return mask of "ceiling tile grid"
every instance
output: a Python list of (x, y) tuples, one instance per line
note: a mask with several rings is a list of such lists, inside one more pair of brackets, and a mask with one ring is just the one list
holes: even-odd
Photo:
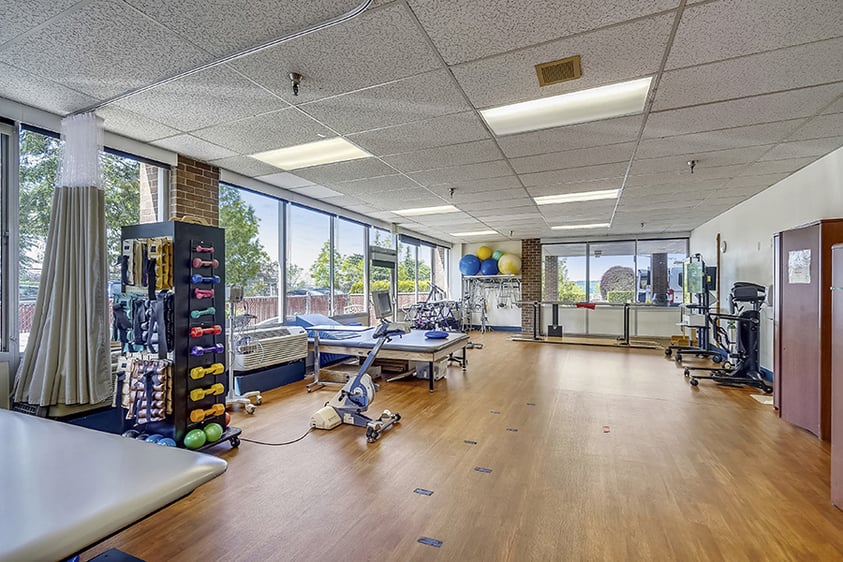
[(512, 158), (510, 162), (517, 173), (521, 174), (526, 173), (574, 168), (586, 166), (624, 162), (629, 163), (636, 143), (619, 143), (600, 147), (596, 147), (517, 158)]
[(123, 3), (99, 0), (52, 22), (39, 32), (0, 47), (0, 61), (12, 64), (97, 98), (104, 99), (195, 67), (213, 59), (210, 54), (176, 37), (162, 26), (131, 10), (126, 10)]
[(384, 162), (405, 173), (415, 172), (446, 167), (485, 162), (501, 159), (503, 155), (494, 140), (480, 140), (404, 153), (391, 155), (383, 157)]
[(237, 153), (226, 148), (214, 144), (187, 134), (182, 134), (151, 142), (155, 145), (202, 161), (211, 161), (236, 156)]
[(423, 185), (428, 186), (447, 184), (451, 182), (469, 181), (508, 176), (512, 176), (512, 169), (506, 160), (497, 160), (495, 161), (464, 165), (412, 173), (408, 175)]
[[(480, 108), (516, 103), (614, 83), (655, 74), (659, 68), (674, 18), (673, 13), (658, 17), (642, 20), (581, 35), (453, 67), (454, 76), (474, 106)], [(542, 87), (538, 82), (534, 65), (575, 55), (581, 55), (582, 78)]]
[(628, 162), (608, 164), (543, 172), (519, 174), (520, 178), (525, 186), (537, 186), (542, 185), (587, 182), (594, 180), (617, 178), (619, 188), (628, 166)]
[[(275, 92), (289, 102), (299, 104), (349, 92), (441, 68), (441, 61), (418, 26), (412, 15), (402, 3), (396, 3), (366, 12), (346, 23), (295, 39), (232, 63), (235, 68)], [(300, 72), (303, 76), (299, 96), (293, 96), (289, 77), (289, 72)]]
[(353, 160), (303, 168), (295, 171), (296, 175), (302, 178), (325, 185), (329, 185), (361, 179), (392, 175), (397, 174), (394, 169), (375, 158), (362, 158)]
[(348, 139), (368, 151), (383, 156), (401, 153), (490, 138), (489, 133), (474, 112), (464, 112), (382, 129), (349, 135)]
[(812, 119), (805, 125), (797, 130), (787, 137), (787, 140), (808, 140), (818, 138), (838, 136), (843, 132), (843, 113), (835, 113), (837, 114), (820, 115)]
[(76, 4), (80, 0), (30, 0), (23, 2), (16, 0), (0, 0), (0, 13), (2, 13), (3, 24), (0, 28), (0, 46), (5, 43), (29, 31), (55, 17)]
[(273, 174), (279, 170), (271, 165), (247, 156), (233, 156), (216, 160), (212, 160), (210, 163), (221, 168), (225, 169), (250, 177), (255, 177)]
[(560, 127), (533, 132), (519, 134), (498, 138), (498, 142), (505, 155), (510, 158), (594, 147), (617, 143), (635, 141), (639, 133), (643, 118), (641, 115), (637, 115), (581, 124)]
[(0, 97), (36, 107), (60, 115), (65, 115), (79, 109), (96, 103), (96, 99), (85, 94), (67, 88), (57, 83), (20, 69), (0, 62), (0, 74), (3, 78), (0, 82)]

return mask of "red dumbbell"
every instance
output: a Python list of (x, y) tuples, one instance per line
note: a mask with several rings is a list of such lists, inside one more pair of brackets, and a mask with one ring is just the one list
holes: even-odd
[(208, 289), (208, 290), (196, 288), (194, 290), (195, 298), (200, 300), (205, 299), (214, 298), (214, 289)]
[(219, 261), (216, 259), (207, 260), (203, 260), (200, 258), (194, 258), (192, 262), (192, 267), (195, 268), (206, 268), (204, 267), (219, 268)]
[(212, 247), (204, 247), (200, 245), (197, 245), (194, 251), (198, 253), (214, 253), (214, 248)]
[(190, 328), (190, 336), (193, 338), (199, 338), (206, 335), (217, 335), (221, 334), (222, 330), (220, 325), (214, 325), (207, 328), (198, 327), (194, 327)]

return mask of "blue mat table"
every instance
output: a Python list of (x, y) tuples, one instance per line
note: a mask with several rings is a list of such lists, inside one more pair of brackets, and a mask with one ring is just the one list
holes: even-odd
[[(433, 363), (445, 359), (452, 359), (454, 354), (462, 350), (461, 356), (454, 359), (461, 362), (463, 370), (467, 365), (466, 347), (469, 342), (469, 335), (457, 332), (448, 333), (448, 338), (432, 339), (425, 336), (426, 330), (412, 330), (409, 334), (394, 337), (380, 349), (379, 358), (429, 362), (429, 389), (432, 393), (434, 389)], [(309, 338), (309, 347), (316, 355), (315, 365), (319, 366), (318, 354), (324, 352), (363, 357), (377, 344), (373, 336), (375, 328), (362, 329), (354, 326), (348, 326), (349, 330), (359, 332), (355, 337), (338, 340), (327, 340), (316, 338)], [(316, 331), (323, 331), (327, 328), (337, 331), (344, 331), (342, 326), (314, 326), (309, 329)], [(313, 384), (323, 384), (318, 377), (318, 367), (315, 367), (315, 379)]]

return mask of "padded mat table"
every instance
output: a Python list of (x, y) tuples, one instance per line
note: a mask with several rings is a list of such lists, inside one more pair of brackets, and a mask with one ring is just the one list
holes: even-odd
[(224, 472), (228, 466), (224, 460), (205, 454), (157, 445), (51, 420), (0, 409), (0, 432), (5, 435), (0, 463), (0, 561), (41, 560), (61, 560), (69, 557), (164, 506), (188, 494), (198, 486)]

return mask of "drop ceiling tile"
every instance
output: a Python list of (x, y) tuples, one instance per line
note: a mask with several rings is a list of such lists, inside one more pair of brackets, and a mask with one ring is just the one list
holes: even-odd
[(441, 185), (428, 188), (446, 201), (457, 204), (480, 200), (504, 200), (513, 197), (519, 197), (525, 195), (525, 190), (521, 187), (509, 189), (478, 191), (459, 190), (455, 190), (453, 196), (450, 195), (448, 186)]
[(469, 201), (457, 203), (459, 207), (470, 212), (485, 211), (497, 209), (503, 209), (534, 206), (534, 201), (524, 193), (519, 194), (513, 193), (505, 199), (488, 199), (480, 198)]
[(565, 169), (578, 167), (621, 162), (630, 162), (635, 143), (620, 143), (611, 145), (532, 156), (511, 159), (510, 162), (517, 173), (525, 173)]
[(289, 105), (228, 67), (218, 66), (157, 87), (117, 102), (117, 106), (165, 123), (187, 132), (289, 107)]
[(687, 66), (821, 40), (839, 36), (843, 17), (843, 4), (836, 0), (727, 0), (688, 7), (684, 12), (667, 63), (667, 69)]
[(76, 4), (79, 0), (30, 0), (23, 2), (16, 0), (1, 0), (0, 5), (0, 11), (3, 15), (3, 24), (0, 28), (0, 45), (46, 22)]
[[(479, 108), (511, 104), (610, 84), (654, 74), (658, 71), (674, 18), (673, 13), (638, 21), (495, 56), (453, 67), (454, 75), (474, 106)], [(582, 78), (542, 87), (538, 83), (534, 65), (574, 55), (581, 54)]]
[(250, 0), (248, 7), (236, 2), (209, 2), (202, 0), (181, 0), (177, 2), (169, 2), (162, 0), (127, 0), (127, 2), (157, 21), (164, 23), (178, 34), (196, 44), (203, 45), (208, 51), (220, 56), (238, 52), (304, 29), (319, 22), (328, 20), (348, 12), (358, 4), (358, 0), (311, 0), (286, 7), (275, 0)]
[(408, 174), (414, 179), (425, 186), (448, 184), (499, 177), (512, 177), (512, 170), (506, 160), (498, 160), (496, 161), (456, 166), (425, 171)]
[(643, 116), (630, 116), (593, 122), (507, 136), (497, 138), (502, 151), (507, 157), (512, 158), (557, 152), (624, 142), (635, 141), (639, 132)]
[(312, 186), (315, 183), (288, 172), (277, 172), (275, 173), (258, 176), (257, 179), (283, 188), (290, 189), (300, 187)]
[(751, 164), (741, 171), (740, 176), (754, 176), (766, 174), (787, 173), (791, 174), (809, 164), (816, 161), (816, 157), (806, 157), (802, 158), (795, 158), (770, 161), (761, 161)]
[[(440, 68), (441, 62), (427, 39), (420, 30), (408, 8), (401, 4), (393, 4), (377, 10), (369, 10), (350, 21), (295, 39), (232, 63), (238, 69), (292, 103), (299, 104), (345, 93)], [(298, 96), (292, 95), (288, 72), (297, 71), (304, 76)]]
[(621, 181), (626, 172), (628, 164), (626, 162), (622, 163), (609, 164), (544, 172), (521, 174), (519, 176), (525, 186), (535, 186), (553, 184), (588, 182), (592, 180), (598, 180), (612, 178), (618, 178), (618, 187), (620, 187)]
[(621, 178), (612, 178), (604, 180), (599, 180), (576, 183), (529, 186), (525, 189), (532, 197), (536, 197), (590, 191), (614, 189), (618, 189), (621, 185)]
[(151, 144), (203, 161), (210, 161), (235, 156), (235, 152), (187, 134), (179, 135), (155, 141)]
[(317, 185), (291, 189), (292, 191), (310, 197), (320, 199), (331, 199), (330, 203), (334, 203), (333, 198), (343, 196), (343, 194), (319, 185)]
[(364, 193), (373, 193), (386, 192), (400, 190), (416, 190), (422, 192), (427, 191), (405, 176), (397, 174), (393, 175), (370, 178), (332, 184), (332, 188), (336, 190), (349, 195), (358, 196)]
[(193, 133), (195, 136), (226, 147), (236, 152), (247, 155), (321, 140), (322, 138), (335, 136), (331, 131), (294, 108), (288, 108), (200, 130)]
[(823, 109), (822, 113), (825, 114), (843, 113), (843, 96), (840, 97)]
[(0, 82), (0, 97), (42, 109), (62, 116), (92, 105), (98, 101), (94, 98), (67, 88), (61, 85), (41, 77), (0, 62), (0, 74), (3, 78)]
[(414, 76), (400, 80), (305, 104), (300, 107), (312, 116), (343, 134), (359, 132), (428, 119), (448, 114), (471, 110), (447, 69), (442, 69)]
[(506, 206), (488, 209), (474, 209), (468, 204), (458, 206), (477, 219), (485, 221), (488, 218), (501, 218), (516, 217), (522, 215), (526, 215), (535, 216), (536, 212), (536, 207), (534, 203), (530, 202), (521, 206)]
[(768, 174), (752, 176), (736, 177), (725, 183), (722, 189), (762, 186), (765, 187), (771, 186), (789, 176), (789, 173), (780, 173), (778, 174)]
[(176, 135), (182, 132), (156, 121), (113, 105), (109, 105), (99, 109), (96, 112), (98, 116), (104, 119), (104, 127), (108, 131), (144, 142)]
[(769, 122), (781, 121), (783, 116), (789, 119), (811, 116), (843, 92), (843, 82), (834, 84), (709, 104), (680, 109), (653, 112), (649, 115), (644, 135), (646, 139), (722, 129)]
[(523, 189), (522, 184), (515, 175), (506, 176), (469, 181), (457, 182), (435, 186), (431, 186), (430, 190), (439, 192), (446, 193), (452, 188), (455, 190), (455, 194), (468, 193), (477, 193), (507, 189)]
[(822, 115), (812, 118), (807, 124), (796, 131), (787, 138), (787, 140), (806, 140), (827, 137), (839, 136), (843, 130), (843, 113), (836, 114)]
[(408, 152), (489, 138), (488, 132), (474, 112), (466, 112), (382, 129), (349, 135), (349, 140), (372, 153), (381, 156)]
[(395, 175), (397, 171), (375, 158), (362, 158), (354, 160), (334, 163), (299, 169), (295, 172), (298, 176), (323, 185), (333, 185), (337, 183), (367, 178), (391, 175)]
[[(826, 41), (763, 53), (664, 73), (660, 82), (653, 109), (660, 110), (712, 102), (822, 84), (843, 80), (843, 38)], [(840, 60), (841, 64), (828, 64), (835, 60)], [(737, 76), (741, 79), (729, 79)]]
[(99, 0), (50, 23), (40, 31), (0, 48), (0, 62), (7, 62), (91, 96), (104, 99), (195, 67), (212, 59), (209, 54), (178, 38), (165, 28), (119, 3)]
[[(768, 144), (764, 146), (748, 147), (692, 154), (696, 162), (694, 174), (700, 173), (703, 169), (707, 169), (738, 164), (744, 164), (755, 161), (771, 148)], [(636, 175), (688, 170), (688, 155), (678, 155), (646, 159), (636, 159), (633, 165), (631, 174)]]
[(387, 156), (383, 158), (390, 165), (403, 172), (407, 173), (440, 168), (497, 160), (504, 157), (493, 140), (481, 140), (411, 152)]
[(724, 179), (735, 177), (747, 167), (744, 163), (739, 165), (703, 168), (691, 174), (687, 170), (680, 172), (667, 172), (652, 174), (636, 174), (634, 164), (631, 175), (626, 180), (625, 187), (646, 186), (665, 186), (680, 187), (704, 185), (719, 179), (721, 184)]
[(774, 144), (786, 138), (790, 132), (807, 122), (806, 118), (783, 121), (690, 134), (642, 140), (635, 155), (639, 159), (675, 155), (685, 155), (689, 156), (698, 153), (751, 146)]
[(516, 49), (607, 26), (676, 7), (677, 0), (645, 0), (633, 3), (622, 0), (605, 0), (597, 3), (586, 0), (571, 0), (564, 2), (548, 0), (533, 0), (528, 3), (503, 0), (464, 0), (460, 2), (441, 2), (437, 0), (411, 0), (410, 5), (439, 51), (450, 65)]
[(278, 169), (270, 165), (247, 156), (236, 156), (232, 157), (215, 160), (210, 163), (221, 168), (250, 177), (264, 176), (275, 173)]
[(778, 145), (761, 157), (762, 161), (792, 158), (813, 157), (818, 158), (827, 154), (843, 146), (843, 136), (787, 142)]

